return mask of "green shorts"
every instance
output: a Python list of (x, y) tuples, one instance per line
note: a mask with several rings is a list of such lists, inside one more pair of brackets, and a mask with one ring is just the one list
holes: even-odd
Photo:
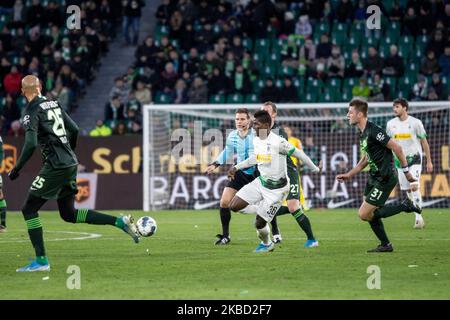
[(392, 191), (395, 187), (397, 183), (397, 176), (394, 172), (390, 177), (383, 181), (380, 181), (374, 178), (369, 176), (364, 192), (365, 200), (368, 203), (378, 207), (382, 207), (385, 203), (389, 197)]
[(296, 199), (294, 200), (299, 200), (300, 196), (299, 174), (299, 173), (294, 167), (288, 166), (287, 168), (287, 172), (289, 179), (289, 191), (288, 195), (286, 199), (289, 200)]
[(34, 196), (45, 199), (56, 199), (63, 198), (78, 192), (76, 179), (77, 175), (77, 166), (73, 166), (68, 168), (58, 169), (54, 169), (48, 164), (44, 164), (38, 175), (34, 180), (30, 188), (29, 193)]

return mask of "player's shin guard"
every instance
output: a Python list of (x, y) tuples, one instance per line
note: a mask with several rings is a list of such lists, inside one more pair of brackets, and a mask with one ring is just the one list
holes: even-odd
[(228, 237), (229, 235), (229, 226), (231, 218), (231, 213), (229, 208), (222, 208), (221, 206), (220, 211), (220, 216), (222, 228), (222, 234), (224, 237)]
[(390, 243), (385, 230), (384, 227), (384, 225), (381, 219), (382, 218), (376, 218), (374, 217), (369, 223), (372, 230), (380, 241), (383, 246), (388, 244)]
[(3, 199), (1, 200), (0, 201), (0, 225), (4, 227), (6, 227), (6, 208), (7, 206), (6, 201), (7, 200)]
[(269, 245), (270, 243), (270, 236), (269, 238), (270, 233), (270, 229), (268, 224), (266, 224), (265, 227), (261, 228), (262, 229), (257, 229), (257, 233), (259, 238), (265, 245)]
[(309, 218), (303, 213), (301, 208), (298, 209), (298, 210), (292, 213), (293, 216), (296, 220), (298, 224), (305, 233), (307, 235), (307, 239), (310, 240), (315, 240), (312, 230), (311, 224)]

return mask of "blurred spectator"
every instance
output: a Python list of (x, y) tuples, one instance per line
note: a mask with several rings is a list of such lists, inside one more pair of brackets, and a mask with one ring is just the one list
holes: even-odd
[(357, 50), (353, 50), (352, 53), (351, 59), (352, 59), (351, 63), (349, 64), (345, 71), (345, 76), (348, 77), (358, 77), (358, 78), (364, 75), (364, 67)]
[(436, 72), (439, 72), (439, 64), (434, 51), (430, 50), (428, 50), (426, 55), (427, 56), (422, 59), (421, 69), (420, 70), (422, 74), (430, 76), (431, 75)]
[(347, 23), (352, 21), (353, 19), (354, 8), (352, 2), (349, 0), (340, 0), (337, 6), (336, 11), (336, 17), (338, 22), (341, 23)]
[[(141, 7), (145, 6), (145, 2), (141, 0), (122, 0), (122, 4), (124, 12), (123, 23), (122, 29), (125, 41), (125, 45), (131, 45), (129, 44), (137, 45), (138, 41), (141, 12)], [(130, 39), (129, 30), (131, 26), (134, 38)]]
[(230, 79), (230, 83), (229, 86), (233, 92), (234, 92), (242, 94), (247, 94), (251, 92), (251, 83), (248, 75), (245, 71), (242, 65), (237, 65), (236, 70)]
[(175, 85), (175, 88), (172, 94), (172, 99), (173, 103), (178, 104), (185, 104), (189, 102), (188, 92), (187, 88), (186, 83), (183, 79), (178, 79)]
[(443, 84), (438, 73), (434, 73), (432, 76), (432, 80), (430, 84), (428, 89), (430, 92), (431, 88), (434, 92), (436, 96), (436, 99), (433, 100), (445, 100), (447, 93), (447, 89)]
[(383, 75), (387, 76), (402, 77), (404, 72), (404, 65), (402, 57), (399, 56), (397, 46), (395, 45), (391, 45), (390, 48), (390, 56), (384, 59), (384, 67), (382, 71)]
[(437, 57), (440, 57), (444, 51), (445, 45), (445, 41), (443, 33), (443, 31), (438, 29), (434, 33), (431, 40), (430, 41), (427, 45), (426, 50), (426, 52), (431, 51), (433, 51)]
[(58, 101), (62, 109), (66, 111), (66, 112), (70, 112), (70, 94), (69, 90), (65, 87), (63, 86), (62, 82), (59, 80), (55, 82), (55, 86), (54, 88), (49, 94), (50, 97)]
[(408, 7), (406, 14), (406, 15), (403, 19), (402, 28), (403, 26), (403, 31), (406, 35), (410, 35), (414, 37), (414, 38), (418, 35), (419, 31), (418, 20), (414, 7)]
[(329, 36), (326, 34), (322, 34), (320, 38), (320, 44), (317, 45), (316, 50), (316, 59), (322, 59), (320, 58), (327, 59), (331, 56), (332, 47), (332, 45), (329, 41)]
[(161, 81), (159, 85), (159, 86), (161, 90), (162, 91), (167, 94), (170, 94), (178, 78), (178, 74), (177, 73), (174, 69), (173, 63), (169, 62), (167, 63), (166, 63), (164, 71), (161, 74)]
[(118, 95), (112, 97), (111, 101), (107, 102), (105, 106), (104, 117), (104, 122), (114, 129), (119, 121), (124, 119), (124, 105), (121, 103), (120, 96), (116, 96)]
[(167, 25), (174, 9), (175, 9), (174, 5), (173, 4), (172, 5), (170, 0), (163, 0), (161, 4), (158, 7), (155, 15), (159, 22), (163, 25)]
[(150, 90), (145, 84), (143, 81), (137, 81), (136, 85), (136, 89), (135, 94), (136, 98), (142, 105), (146, 104), (150, 104), (152, 101), (152, 95)]
[[(280, 95), (279, 102), (286, 103), (298, 103), (299, 101), (298, 93), (297, 92), (297, 88), (294, 87), (292, 83), (292, 79), (289, 77), (285, 77), (284, 80), (284, 85), (282, 89), (282, 91)], [(268, 100), (261, 100), (264, 101), (270, 101)]]
[(367, 81), (365, 77), (361, 77), (359, 80), (359, 84), (357, 84), (353, 87), (352, 92), (353, 97), (359, 97), (368, 98), (370, 94), (370, 89), (368, 85), (367, 86)]
[(1, 117), (3, 121), (2, 132), (3, 136), (7, 134), (11, 126), (11, 123), (16, 120), (20, 119), (21, 115), (21, 113), (18, 107), (13, 98), (10, 94), (7, 94), (5, 98), (5, 104), (2, 111)]
[(439, 61), (439, 68), (440, 66), (442, 76), (449, 76), (450, 74), (450, 44), (445, 47), (444, 54), (440, 56)]
[(285, 12), (284, 13), (284, 19), (283, 23), (281, 27), (280, 34), (288, 36), (295, 33), (296, 24), (294, 19), (294, 15), (292, 12), (288, 11), (287, 11)]
[[(391, 21), (398, 22), (402, 23), (401, 22), (403, 18), (404, 14), (403, 8), (400, 5), (399, 0), (395, 0), (393, 3), (391, 10), (389, 13), (389, 18)], [(363, 2), (365, 1), (361, 1), (359, 2)]]
[(222, 94), (226, 93), (228, 85), (227, 86), (228, 79), (222, 74), (221, 70), (217, 67), (216, 66), (213, 70), (211, 75), (208, 80), (207, 85), (208, 89), (208, 93), (210, 96), (218, 94)]
[(335, 133), (340, 134), (344, 133), (347, 129), (349, 129), (348, 121), (344, 121), (343, 119), (338, 119), (332, 126), (331, 124), (330, 131), (331, 133)]
[(295, 34), (299, 36), (301, 36), (306, 39), (310, 38), (313, 32), (311, 24), (309, 21), (309, 17), (307, 15), (303, 15), (299, 17), (298, 21), (295, 26)]
[(417, 82), (414, 85), (410, 96), (410, 100), (414, 101), (418, 101), (425, 100), (428, 98), (428, 92), (427, 81), (424, 75), (419, 74), (417, 78)]
[(119, 121), (117, 125), (113, 130), (113, 134), (116, 135), (122, 136), (127, 134), (127, 128), (124, 122), (123, 121)]
[(387, 84), (384, 81), (379, 74), (375, 74), (373, 77), (372, 83), (370, 86), (370, 94), (369, 101), (386, 101), (390, 100), (389, 92), (389, 88)]
[(13, 65), (10, 70), (10, 71), (5, 77), (3, 83), (5, 91), (10, 95), (14, 96), (20, 93), (21, 89), (21, 86), (22, 74), (18, 72), (17, 66)]
[(114, 81), (115, 85), (114, 86), (111, 90), (109, 96), (111, 98), (115, 97), (119, 97), (121, 103), (124, 104), (127, 102), (129, 90), (126, 86), (123, 77), (117, 77)]
[(329, 77), (338, 77), (343, 78), (344, 76), (344, 71), (345, 65), (344, 58), (341, 54), (340, 49), (338, 46), (334, 45), (332, 49), (332, 53), (328, 60), (327, 64), (328, 74)]
[(188, 93), (188, 98), (189, 103), (196, 104), (198, 104), (207, 103), (208, 99), (208, 90), (201, 77), (195, 77), (195, 78)]
[(142, 106), (140, 102), (136, 98), (135, 93), (134, 91), (130, 91), (128, 100), (125, 106), (124, 107), (124, 114), (125, 116), (128, 114), (129, 110), (134, 110), (134, 111), (136, 115), (140, 115), (142, 110)]
[(364, 62), (364, 67), (368, 73), (379, 73), (382, 71), (383, 65), (383, 60), (379, 55), (377, 51), (374, 47), (369, 47), (368, 52), (368, 56)]
[(261, 90), (260, 94), (259, 95), (259, 100), (262, 101), (269, 101), (278, 102), (279, 98), (279, 92), (278, 88), (275, 87), (272, 78), (267, 78), (265, 81), (265, 85)]
[(358, 6), (355, 10), (354, 14), (354, 18), (355, 22), (365, 22), (366, 18), (366, 8), (365, 1), (363, 0), (359, 0), (358, 2)]
[(106, 125), (105, 125), (103, 121), (99, 119), (99, 120), (96, 121), (96, 127), (90, 131), (89, 135), (92, 137), (106, 137), (111, 135), (112, 133), (112, 132), (111, 128)]

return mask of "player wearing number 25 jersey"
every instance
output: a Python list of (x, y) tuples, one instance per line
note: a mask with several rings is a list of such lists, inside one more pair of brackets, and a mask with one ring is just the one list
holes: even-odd
[(27, 227), (29, 236), (35, 250), (36, 256), (32, 263), (16, 270), (18, 272), (49, 271), (50, 265), (45, 250), (43, 235), (43, 230), (38, 211), (49, 199), (57, 199), (60, 216), (64, 221), (74, 223), (85, 223), (116, 226), (131, 236), (135, 242), (140, 242), (131, 216), (116, 217), (85, 209), (75, 209), (74, 204), (77, 188), (76, 179), (78, 162), (74, 152), (78, 134), (78, 127), (61, 108), (58, 102), (49, 100), (41, 95), (41, 84), (37, 77), (29, 75), (22, 79), (22, 93), (28, 101), (22, 121), (26, 131), (24, 145), (19, 160), (8, 176), (12, 180), (18, 179), (20, 172), (39, 144), (43, 159), (43, 166), (38, 175), (34, 180), (30, 188), (28, 197), (22, 211)]

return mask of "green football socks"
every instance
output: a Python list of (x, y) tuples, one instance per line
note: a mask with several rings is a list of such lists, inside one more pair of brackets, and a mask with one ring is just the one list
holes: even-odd
[(43, 230), (40, 218), (37, 213), (26, 217), (25, 220), (27, 227), (29, 236), (36, 253), (36, 261), (41, 264), (47, 264), (48, 260), (45, 253), (45, 249), (43, 235)]
[(7, 207), (6, 201), (7, 200), (4, 199), (0, 200), (0, 225), (3, 225), (1, 226), (6, 227), (6, 205)]
[(292, 213), (293, 217), (294, 217), (301, 228), (305, 233), (307, 235), (307, 239), (310, 240), (315, 240), (309, 218), (304, 214), (301, 208), (298, 209), (298, 210)]
[(85, 209), (78, 209), (76, 212), (76, 223), (84, 223), (100, 225), (109, 225), (116, 226), (120, 228), (124, 227), (123, 226), (123, 220), (114, 216), (108, 215), (91, 210)]

